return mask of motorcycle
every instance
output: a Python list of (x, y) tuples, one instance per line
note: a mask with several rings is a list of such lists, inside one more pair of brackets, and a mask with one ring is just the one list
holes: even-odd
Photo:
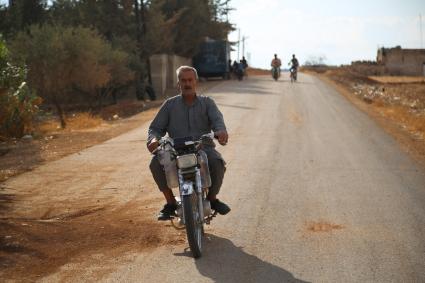
[(296, 82), (297, 80), (297, 68), (291, 68), (290, 71), (290, 76), (291, 82)]
[(238, 67), (235, 71), (235, 75), (239, 81), (243, 80), (244, 72), (244, 70), (239, 68)]
[(277, 81), (279, 77), (279, 68), (277, 67), (272, 67), (272, 76), (275, 81)]
[(195, 140), (191, 137), (172, 139), (168, 137), (162, 138), (159, 143), (158, 152), (159, 161), (164, 167), (167, 179), (167, 183), (170, 188), (179, 187), (179, 198), (176, 197), (177, 203), (177, 211), (176, 209), (178, 228), (172, 218), (172, 225), (181, 230), (185, 228), (190, 249), (195, 259), (201, 257), (202, 253), (202, 245), (204, 233), (204, 224), (210, 224), (210, 221), (218, 214), (210, 208), (212, 207), (207, 199), (208, 189), (211, 185), (211, 178), (209, 172), (207, 155), (202, 149), (202, 143), (209, 138), (211, 143), (214, 136), (212, 133), (201, 136), (200, 140)]

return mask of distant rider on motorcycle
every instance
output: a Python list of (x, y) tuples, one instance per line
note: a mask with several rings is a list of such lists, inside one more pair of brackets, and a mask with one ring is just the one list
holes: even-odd
[(278, 71), (278, 75), (280, 78), (280, 74), (281, 70), (280, 72), (281, 61), (277, 56), (277, 54), (274, 54), (274, 57), (271, 62), (271, 66), (272, 68), (276, 68)]
[(292, 74), (294, 75), (294, 79), (296, 82), (297, 78), (297, 72), (299, 65), (299, 63), (296, 57), (295, 58), (295, 53), (294, 55), (293, 53), (292, 58), (288, 64), (288, 65), (292, 66), (290, 68), (291, 75)]

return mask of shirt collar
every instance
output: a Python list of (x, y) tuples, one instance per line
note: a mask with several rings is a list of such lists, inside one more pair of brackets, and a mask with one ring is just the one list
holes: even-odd
[(195, 94), (195, 98), (193, 104), (191, 105), (187, 105), (184, 100), (183, 96), (180, 92), (180, 99), (181, 103), (187, 107), (191, 107), (195, 105), (199, 102), (198, 96), (199, 95)]

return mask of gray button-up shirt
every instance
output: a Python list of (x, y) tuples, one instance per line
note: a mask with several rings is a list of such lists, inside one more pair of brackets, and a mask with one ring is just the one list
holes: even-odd
[(167, 133), (172, 138), (186, 137), (190, 136), (197, 138), (204, 134), (210, 133), (211, 131), (215, 132), (226, 129), (222, 113), (219, 110), (212, 98), (204, 96), (196, 96), (194, 103), (190, 106), (184, 103), (182, 95), (178, 95), (166, 100), (161, 107), (158, 113), (150, 125), (148, 132), (148, 143), (155, 137), (158, 139)]

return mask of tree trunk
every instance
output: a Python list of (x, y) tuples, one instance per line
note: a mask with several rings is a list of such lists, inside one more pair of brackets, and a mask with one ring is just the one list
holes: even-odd
[(100, 94), (99, 92), (98, 107), (98, 111), (100, 112), (103, 106), (103, 95), (104, 91), (103, 88), (99, 90)]
[(64, 129), (66, 128), (66, 124), (65, 117), (63, 110), (60, 104), (55, 98), (54, 103), (56, 107), (57, 111), (61, 124), (61, 128)]
[(111, 95), (112, 96), (113, 104), (116, 105), (117, 103), (117, 93), (118, 89), (117, 88), (113, 88)]

